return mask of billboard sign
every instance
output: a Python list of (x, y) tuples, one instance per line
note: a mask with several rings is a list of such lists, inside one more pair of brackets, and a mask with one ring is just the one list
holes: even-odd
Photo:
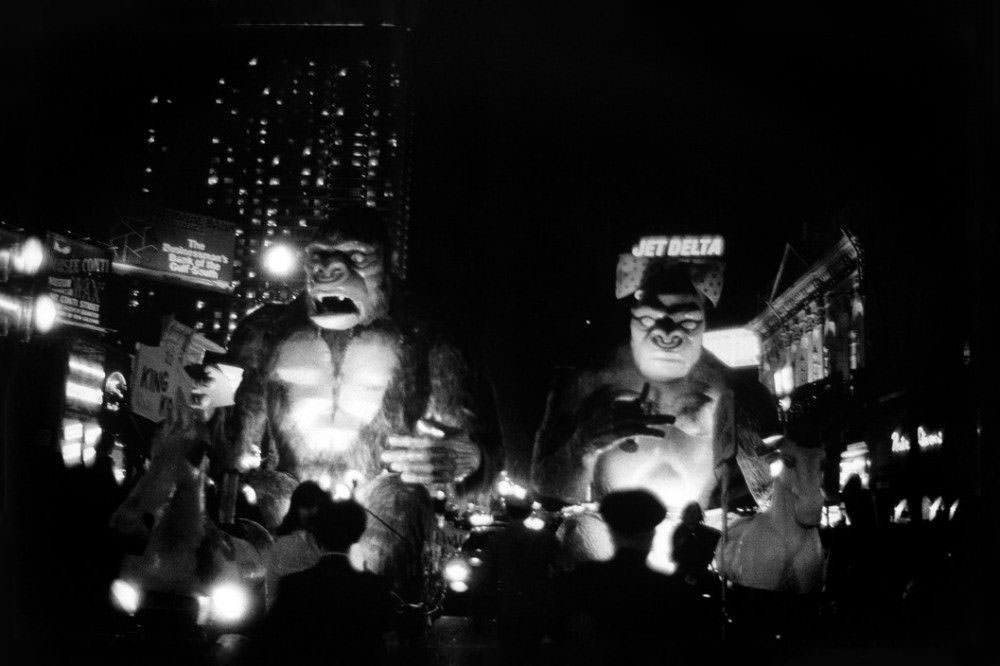
[(52, 232), (48, 232), (46, 239), (50, 260), (46, 288), (51, 297), (58, 303), (58, 315), (60, 323), (90, 329), (101, 330), (101, 302), (106, 279), (111, 269), (111, 252), (107, 249)]
[(115, 230), (111, 241), (115, 248), (114, 265), (116, 272), (144, 274), (153, 278), (224, 291), (230, 291), (233, 277), (232, 260), (235, 244), (235, 225), (221, 220), (185, 212), (162, 209), (149, 209), (125, 216)]
[(223, 349), (202, 336), (189, 327), (171, 319), (163, 332), (158, 346), (137, 345), (131, 380), (131, 409), (132, 413), (158, 423), (171, 417), (178, 391), (184, 397), (189, 396), (193, 383), (183, 366), (202, 363), (206, 351), (221, 353)]

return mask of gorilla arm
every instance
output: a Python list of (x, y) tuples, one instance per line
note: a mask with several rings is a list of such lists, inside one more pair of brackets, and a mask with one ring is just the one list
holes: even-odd
[(487, 380), (468, 363), (467, 359), (453, 345), (438, 343), (431, 346), (428, 355), (428, 374), (429, 392), (426, 410), (418, 422), (416, 435), (397, 435), (389, 438), (390, 450), (383, 455), (383, 461), (389, 464), (391, 470), (402, 472), (404, 481), (425, 484), (454, 482), (459, 497), (471, 500), (479, 493), (488, 490), (503, 462), (501, 438), (495, 411), (492, 388)]

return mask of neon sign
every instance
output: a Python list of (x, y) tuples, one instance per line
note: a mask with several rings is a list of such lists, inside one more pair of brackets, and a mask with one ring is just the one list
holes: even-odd
[(724, 250), (724, 239), (720, 236), (651, 236), (641, 238), (637, 244), (632, 248), (632, 255), (636, 257), (722, 257)]
[(891, 449), (892, 453), (907, 453), (910, 449), (910, 442), (909, 438), (897, 429), (891, 435)]
[(920, 425), (917, 430), (918, 445), (920, 449), (932, 449), (939, 448), (943, 443), (943, 434), (941, 430), (931, 431), (927, 431)]

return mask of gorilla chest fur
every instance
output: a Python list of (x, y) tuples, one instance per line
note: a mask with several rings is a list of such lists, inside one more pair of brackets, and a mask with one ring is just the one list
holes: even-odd
[(685, 504), (695, 500), (706, 507), (716, 484), (714, 473), (714, 421), (717, 401), (710, 399), (698, 405), (654, 404), (650, 411), (675, 415), (677, 419), (674, 425), (660, 427), (664, 432), (663, 437), (641, 436), (631, 437), (618, 442), (600, 457), (595, 466), (594, 477), (595, 488), (601, 493), (628, 488), (644, 488), (655, 494), (677, 516)]
[(353, 470), (368, 479), (379, 472), (378, 455), (387, 433), (405, 426), (402, 404), (407, 392), (401, 369), (404, 348), (397, 336), (377, 331), (320, 335), (314, 330), (303, 330), (292, 335), (276, 348), (269, 380), (272, 411), (282, 444), (280, 467), (292, 472), (300, 479), (334, 480)]

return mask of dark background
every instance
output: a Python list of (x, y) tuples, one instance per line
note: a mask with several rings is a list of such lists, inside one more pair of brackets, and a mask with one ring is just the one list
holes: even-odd
[[(847, 226), (859, 234), (868, 252), (868, 277), (880, 286), (868, 309), (897, 327), (873, 338), (873, 357), (899, 355), (898, 370), (957, 359), (967, 339), (969, 290), (980, 275), (968, 256), (978, 240), (966, 223), (978, 202), (973, 170), (982, 84), (976, 65), (984, 50), (979, 29), (991, 16), (982, 6), (929, 2), (857, 7), (664, 9), (661, 3), (555, 3), (458, 1), (425, 3), (414, 28), (412, 288), (436, 301), (444, 316), (477, 337), (492, 369), (510, 441), (523, 454), (539, 418), (552, 366), (573, 361), (608, 335), (616, 242), (641, 230), (721, 232), (729, 243), (728, 281), (713, 326), (741, 324), (761, 310), (787, 241), (810, 262)], [(74, 3), (51, 0), (11, 14), (1, 45), (0, 220), (35, 228), (68, 228), (104, 238), (114, 203), (138, 189), (143, 131), (142, 108), (153, 90), (201, 85), (220, 15), (213, 3)]]

